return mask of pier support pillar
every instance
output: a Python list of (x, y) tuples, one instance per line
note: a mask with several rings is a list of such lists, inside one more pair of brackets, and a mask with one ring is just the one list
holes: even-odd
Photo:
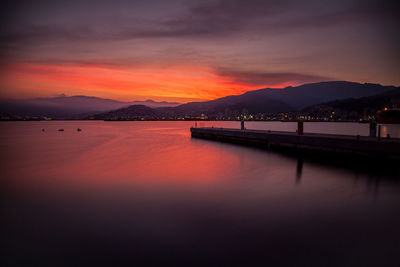
[(370, 122), (370, 128), (369, 126), (370, 133), (370, 137), (376, 137), (376, 133), (377, 123), (375, 121), (371, 121), (373, 122)]
[(303, 125), (303, 121), (298, 121), (297, 134), (299, 135), (303, 135), (303, 131), (304, 127)]
[(378, 139), (382, 138), (381, 137), (381, 125), (379, 125), (378, 128)]

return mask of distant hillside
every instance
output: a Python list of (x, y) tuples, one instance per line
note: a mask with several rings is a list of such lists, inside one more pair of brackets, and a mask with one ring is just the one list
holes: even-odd
[(101, 120), (133, 120), (137, 119), (139, 120), (142, 118), (153, 118), (157, 116), (157, 114), (156, 110), (151, 108), (144, 105), (131, 105), (131, 106), (124, 108), (112, 111), (94, 115), (89, 117), (92, 119)]
[(197, 115), (203, 113), (210, 114), (225, 113), (240, 114), (245, 110), (250, 113), (263, 113), (286, 112), (293, 110), (294, 107), (280, 100), (271, 98), (268, 94), (260, 93), (253, 93), (253, 91), (237, 96), (229, 96), (210, 101), (202, 102), (193, 102), (185, 104), (172, 108), (160, 108), (161, 111), (168, 113), (176, 114)]
[(362, 84), (353, 82), (339, 81), (332, 81), (330, 82), (325, 82), (306, 84), (295, 87), (287, 87), (283, 89), (264, 89), (248, 92), (250, 94), (254, 94), (260, 96), (264, 95), (276, 100), (282, 101), (298, 110), (311, 105), (334, 100), (350, 98), (357, 98), (374, 95), (396, 89), (394, 86), (384, 86), (377, 84)]
[(376, 95), (367, 97), (357, 98), (358, 99), (352, 98), (332, 101), (311, 106), (304, 108), (303, 111), (311, 111), (317, 109), (323, 108), (338, 109), (344, 110), (361, 112), (367, 109), (373, 110), (377, 111), (382, 109), (385, 107), (389, 107), (400, 104), (400, 88), (393, 90)]
[(250, 113), (272, 113), (293, 111), (297, 111), (307, 106), (338, 99), (355, 98), (374, 95), (397, 89), (393, 86), (384, 86), (376, 84), (364, 84), (349, 82), (338, 81), (336, 82), (323, 82), (303, 85), (296, 87), (287, 87), (283, 89), (271, 89), (269, 88), (251, 91), (245, 93), (241, 95), (233, 96), (229, 96), (210, 101), (202, 102), (194, 102), (185, 104), (172, 108), (159, 109), (169, 114), (184, 114), (197, 115), (201, 113), (211, 114), (224, 113), (229, 113), (236, 114), (246, 110)]
[(318, 116), (323, 117), (334, 112), (334, 117), (339, 117), (342, 119), (346, 119), (353, 120), (361, 117), (368, 116), (375, 116), (377, 112), (386, 108), (400, 108), (400, 88), (396, 89), (372, 96), (357, 98), (350, 98), (341, 100), (337, 100), (310, 106), (303, 109), (302, 112), (308, 114), (308, 115), (317, 117)]
[[(185, 104), (162, 102), (157, 102), (150, 100), (145, 101), (123, 102), (95, 97), (81, 96), (46, 98), (40, 98), (25, 100), (0, 100), (0, 115), (15, 114), (13, 115), (46, 116), (69, 119), (78, 118), (87, 118), (91, 115), (98, 114), (97, 118), (112, 110), (120, 110), (116, 113), (126, 118), (122, 112), (127, 112), (135, 118), (135, 111), (139, 114), (150, 114), (164, 117), (191, 116), (198, 116), (203, 113), (209, 116), (236, 116), (243, 113), (273, 113), (298, 111), (308, 106), (335, 100), (366, 97), (384, 93), (398, 89), (393, 86), (384, 86), (377, 84), (364, 84), (340, 81), (306, 84), (295, 87), (288, 87), (281, 89), (266, 88), (247, 92), (241, 95), (228, 96), (214, 100), (202, 102), (193, 102)], [(138, 108), (124, 109), (129, 106), (135, 106), (140, 105), (150, 108), (143, 110)]]
[[(322, 83), (307, 84), (296, 87), (289, 87), (282, 89), (263, 89), (247, 92), (241, 95), (229, 96), (210, 101), (200, 102), (193, 102), (173, 107), (166, 107), (151, 109), (139, 109), (135, 106), (97, 115), (95, 118), (136, 119), (141, 116), (145, 118), (151, 118), (156, 119), (160, 117), (168, 117), (170, 118), (188, 116), (192, 116), (196, 117), (203, 113), (212, 118), (217, 118), (223, 116), (237, 116), (244, 113), (254, 114), (261, 113), (275, 113), (299, 111), (307, 105), (313, 105), (335, 99), (357, 98), (374, 95), (385, 95), (394, 94), (398, 88), (391, 86), (383, 86), (375, 84), (363, 84), (348, 82), (320, 82)], [(351, 105), (349, 102), (343, 105)], [(365, 103), (367, 105), (374, 103)]]
[(170, 102), (164, 101), (158, 102), (151, 100), (145, 100), (147, 101), (142, 101), (124, 102), (130, 105), (142, 105), (153, 108), (166, 107), (175, 107), (181, 105), (181, 103), (174, 102)]
[(160, 102), (156, 102), (152, 100), (127, 102), (113, 100), (87, 96), (59, 96), (61, 97), (47, 98), (38, 98), (23, 100), (0, 100), (0, 114), (4, 115), (11, 114), (23, 116), (46, 116), (58, 118), (82, 118), (88, 115), (118, 109), (132, 105), (143, 105), (154, 108), (159, 107), (173, 107), (179, 105), (179, 103)]

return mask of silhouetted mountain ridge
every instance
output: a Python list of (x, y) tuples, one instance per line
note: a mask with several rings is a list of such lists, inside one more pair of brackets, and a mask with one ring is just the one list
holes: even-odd
[[(99, 114), (96, 118), (103, 118), (105, 114), (111, 115), (110, 111), (114, 110), (119, 115), (126, 111), (132, 117), (136, 111), (143, 116), (176, 116), (198, 116), (203, 113), (209, 115), (217, 116), (222, 115), (235, 116), (244, 112), (253, 113), (272, 113), (298, 111), (308, 106), (335, 100), (366, 97), (384, 93), (397, 89), (398, 87), (367, 83), (363, 84), (359, 83), (342, 81), (332, 81), (307, 84), (294, 87), (290, 86), (282, 89), (266, 88), (247, 92), (240, 95), (232, 95), (209, 101), (199, 102), (192, 102), (185, 104), (162, 102), (156, 102), (152, 100), (127, 102), (116, 101), (116, 100), (85, 96), (62, 96), (51, 98), (40, 98), (25, 100), (1, 100), (1, 114), (9, 113), (22, 115), (39, 116), (49, 116), (59, 118), (86, 118), (90, 115)], [(137, 108), (125, 109), (127, 106), (143, 105), (151, 109)]]
[(234, 95), (221, 98), (214, 100), (203, 102), (194, 102), (180, 105), (174, 108), (163, 109), (167, 111), (172, 111), (177, 114), (182, 113), (192, 114), (203, 113), (214, 113), (223, 112), (227, 109), (239, 110), (246, 109), (251, 113), (270, 113), (294, 111), (300, 110), (305, 107), (311, 105), (338, 99), (352, 98), (356, 98), (374, 95), (396, 89), (394, 86), (384, 86), (377, 84), (363, 84), (351, 82), (339, 81), (325, 82), (306, 84), (295, 87), (287, 87), (283, 89), (276, 89), (266, 88), (247, 92), (241, 95)]
[(371, 114), (376, 114), (377, 111), (386, 108), (384, 107), (390, 108), (394, 106), (400, 106), (400, 88), (396, 88), (396, 89), (381, 93), (376, 95), (358, 98), (350, 98), (321, 103), (307, 107), (302, 110), (304, 112), (316, 112), (320, 110), (330, 110), (332, 111), (337, 110), (349, 112), (356, 112), (362, 114), (363, 112), (367, 112)]
[(273, 99), (282, 101), (298, 110), (311, 105), (338, 99), (357, 98), (374, 95), (397, 88), (393, 86), (384, 86), (377, 84), (365, 83), (365, 84), (343, 81), (330, 81), (328, 82), (323, 82), (306, 84), (295, 87), (290, 86), (283, 89), (275, 89), (267, 88), (248, 92), (244, 94), (267, 95)]
[(143, 118), (150, 117), (154, 118), (157, 114), (157, 113), (156, 109), (151, 108), (144, 105), (131, 105), (131, 106), (112, 111), (107, 112), (99, 114), (97, 114), (91, 117), (92, 119), (109, 120), (126, 120), (139, 119)]
[(47, 98), (38, 98), (19, 100), (0, 100), (0, 107), (1, 105), (0, 113), (4, 115), (9, 113), (11, 114), (25, 116), (48, 116), (58, 118), (83, 118), (89, 115), (118, 109), (132, 105), (143, 105), (154, 108), (161, 107), (173, 107), (181, 104), (180, 103), (158, 102), (152, 100), (124, 102), (115, 100), (83, 95), (69, 96), (62, 95), (57, 97)]
[[(193, 102), (180, 105), (176, 107), (167, 107), (154, 109), (152, 114), (159, 117), (162, 116), (170, 117), (185, 116), (198, 116), (203, 113), (209, 116), (236, 116), (245, 112), (253, 114), (258, 113), (274, 113), (295, 111), (299, 111), (305, 107), (333, 100), (365, 97), (380, 94), (398, 89), (397, 87), (391, 86), (384, 86), (377, 84), (363, 84), (351, 82), (338, 81), (332, 82), (323, 82), (303, 85), (295, 87), (287, 87), (283, 89), (278, 89), (266, 88), (247, 92), (241, 95), (232, 95), (209, 101), (201, 102)], [(152, 116), (149, 112), (146, 116)]]

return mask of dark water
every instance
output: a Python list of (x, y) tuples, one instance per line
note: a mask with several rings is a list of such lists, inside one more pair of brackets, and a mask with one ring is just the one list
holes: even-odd
[[(2, 218), (1, 223), (1, 261), (7, 266), (86, 266), (90, 265), (169, 266), (214, 266), (400, 266), (400, 182), (398, 169), (389, 165), (351, 168), (319, 159), (319, 161), (268, 151), (190, 138), (189, 129), (191, 122), (133, 122), (56, 121), (52, 122), (16, 122), (0, 124)], [(337, 130), (362, 131), (364, 126), (344, 126), (337, 124)], [(312, 124), (315, 129), (327, 130), (326, 124)], [(283, 123), (267, 127), (293, 127)], [(398, 128), (389, 126), (388, 131), (396, 132)]]

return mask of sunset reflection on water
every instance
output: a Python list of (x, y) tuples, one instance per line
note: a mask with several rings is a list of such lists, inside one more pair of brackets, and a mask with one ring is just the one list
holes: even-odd
[[(55, 264), (66, 258), (68, 263), (114, 263), (115, 257), (125, 263), (198, 263), (202, 265), (230, 262), (241, 263), (284, 263), (290, 265), (301, 259), (313, 265), (379, 263), (392, 263), (398, 251), (400, 236), (399, 228), (400, 186), (396, 171), (382, 173), (322, 163), (270, 151), (190, 138), (189, 129), (193, 122), (110, 122), (88, 121), (55, 121), (51, 122), (14, 122), (1, 124), (0, 132), (2, 157), (1, 170), (4, 211), (3, 229), (7, 229), (5, 236), (7, 262)], [(325, 260), (334, 255), (329, 263)]]

